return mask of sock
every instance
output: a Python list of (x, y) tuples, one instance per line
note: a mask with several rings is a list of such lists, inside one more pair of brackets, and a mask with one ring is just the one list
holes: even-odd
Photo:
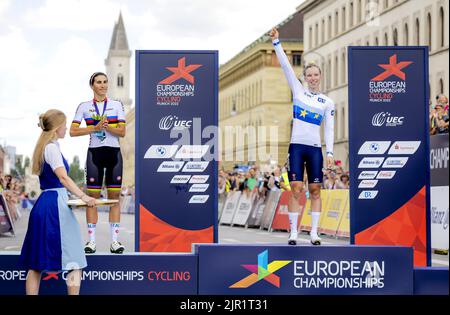
[(117, 241), (119, 231), (120, 223), (110, 223), (110, 228), (112, 241)]
[(311, 235), (317, 237), (318, 237), (317, 231), (318, 229), (318, 225), (321, 213), (322, 212), (313, 212), (311, 213), (312, 219), (312, 224)]
[(88, 227), (89, 241), (91, 241), (95, 242), (95, 234), (96, 224), (88, 223), (87, 226)]
[(290, 227), (291, 233), (297, 233), (297, 226), (299, 214), (296, 212), (290, 212), (288, 213), (289, 217)]

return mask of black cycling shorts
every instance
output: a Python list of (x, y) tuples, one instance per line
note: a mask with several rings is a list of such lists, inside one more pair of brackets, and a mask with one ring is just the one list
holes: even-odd
[(323, 174), (322, 170), (323, 166), (323, 160), (322, 151), (320, 147), (316, 147), (300, 144), (293, 144), (291, 143), (289, 147), (289, 152), (288, 161), (289, 159), (288, 171), (289, 181), (303, 181), (304, 172), (304, 168), (306, 168), (308, 179), (308, 184), (317, 183), (322, 183), (323, 178)]
[(105, 176), (105, 184), (108, 191), (121, 191), (123, 164), (120, 148), (116, 147), (104, 147), (90, 148), (88, 150), (86, 164), (86, 178), (87, 190), (90, 192), (100, 192), (102, 188), (103, 179)]

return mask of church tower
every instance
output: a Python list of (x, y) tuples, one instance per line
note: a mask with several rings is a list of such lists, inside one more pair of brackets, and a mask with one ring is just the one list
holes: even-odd
[(106, 72), (109, 80), (108, 95), (111, 99), (120, 100), (124, 106), (125, 114), (130, 111), (132, 101), (130, 97), (130, 60), (132, 52), (129, 49), (126, 33), (122, 16), (120, 12), (118, 22), (115, 24), (109, 49), (108, 56), (105, 60)]

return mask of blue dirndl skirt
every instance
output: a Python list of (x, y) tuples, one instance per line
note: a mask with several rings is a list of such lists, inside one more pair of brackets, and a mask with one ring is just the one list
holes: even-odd
[(87, 266), (81, 235), (79, 224), (74, 214), (67, 204), (68, 199), (67, 190), (64, 188), (56, 188), (43, 191), (36, 202), (31, 211), (28, 224), (28, 228), (23, 245), (19, 262), (20, 266), (27, 270), (31, 269), (36, 270), (56, 270), (54, 271), (81, 269)]

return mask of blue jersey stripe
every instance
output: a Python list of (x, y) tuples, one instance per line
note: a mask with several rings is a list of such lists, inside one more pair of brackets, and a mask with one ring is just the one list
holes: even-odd
[(320, 126), (323, 116), (317, 113), (312, 112), (298, 106), (294, 105), (293, 117), (294, 119), (298, 119), (305, 122), (314, 124)]
[(309, 112), (317, 113), (323, 116), (325, 112), (325, 110), (320, 108), (310, 106), (301, 101), (297, 99), (295, 99), (294, 98), (293, 103), (294, 106), (298, 106), (302, 108), (307, 110)]

